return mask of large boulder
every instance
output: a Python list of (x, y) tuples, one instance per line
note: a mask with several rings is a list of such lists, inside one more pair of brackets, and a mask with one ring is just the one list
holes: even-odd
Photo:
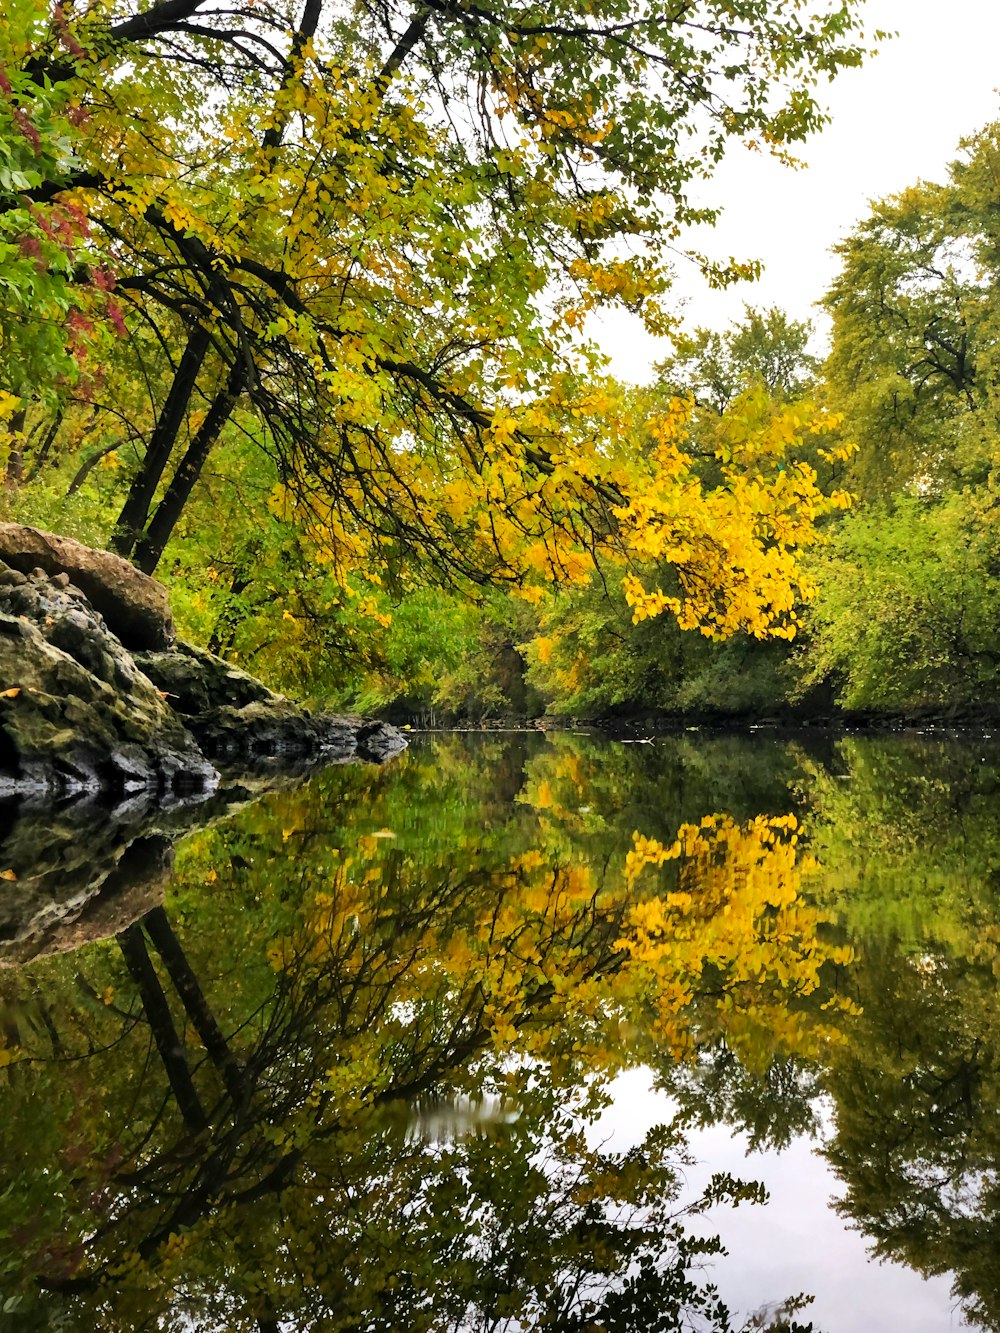
[(167, 649), (174, 641), (174, 630), (166, 589), (117, 555), (88, 547), (74, 540), (15, 523), (0, 523), (0, 561), (25, 575), (38, 568), (51, 576), (66, 574), (73, 585), (84, 593), (90, 603), (125, 647), (131, 650)]
[(130, 791), (153, 790), (163, 794), (214, 788), (218, 775), (156, 687), (136, 668), (133, 658), (80, 591), (70, 585), (64, 572), (51, 579), (40, 569), (27, 575), (0, 563), (0, 792), (42, 790), (60, 794), (86, 790)]
[[(317, 717), (223, 660), (184, 644), (163, 645), (173, 634), (161, 588), (114, 557), (20, 525), (0, 524), (0, 547), (10, 558), (0, 558), (0, 795), (99, 793), (117, 799), (127, 793), (151, 793), (161, 805), (214, 789), (218, 766), (230, 775), (302, 771), (319, 763), (357, 758), (382, 762), (406, 746), (393, 727), (350, 717)], [(92, 587), (115, 619), (109, 624), (86, 590)], [(47, 551), (47, 565), (31, 566), (29, 553)], [(132, 637), (130, 647), (115, 630), (116, 625)]]

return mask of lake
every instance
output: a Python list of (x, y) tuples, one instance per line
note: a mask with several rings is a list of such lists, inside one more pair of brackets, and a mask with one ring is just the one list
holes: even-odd
[(30, 1330), (676, 1330), (810, 1329), (839, 1333), (1000, 1329), (1000, 744), (987, 737), (756, 732), (737, 736), (690, 731), (626, 742), (580, 732), (414, 735), (408, 751), (385, 766), (337, 766), (300, 781), (229, 788), (200, 807), (2, 811), (0, 914), (0, 1327)]

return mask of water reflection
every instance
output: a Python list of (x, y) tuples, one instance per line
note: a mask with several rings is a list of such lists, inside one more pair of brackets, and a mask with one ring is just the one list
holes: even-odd
[[(112, 938), (1, 973), (0, 1136), (9, 1185), (0, 1198), (0, 1290), (24, 1329), (618, 1329), (739, 1328), (700, 1269), (717, 1246), (695, 1222), (710, 1205), (759, 1200), (759, 1188), (724, 1176), (681, 1207), (686, 1126), (729, 1123), (760, 1149), (816, 1132), (819, 1093), (833, 1097), (834, 1134), (826, 1150), (849, 1190), (842, 1205), (886, 1254), (926, 1272), (954, 1271), (958, 1290), (984, 1329), (997, 1325), (997, 919), (991, 883), (952, 835), (985, 781), (941, 795), (947, 773), (965, 771), (936, 742), (889, 743), (893, 774), (929, 772), (924, 826), (914, 819), (917, 779), (901, 800), (877, 786), (880, 762), (861, 741), (818, 750), (798, 742), (707, 742), (698, 736), (623, 748), (572, 736), (418, 745), (388, 769), (340, 769), (231, 813), (180, 841), (163, 904), (163, 860), (148, 863), (152, 905), (133, 922), (111, 920)], [(603, 1112), (614, 1076), (640, 1064), (651, 1068), (681, 1114), (622, 1153), (601, 1149), (584, 1131)], [(934, 916), (911, 902), (906, 936), (881, 899), (921, 873)], [(794, 1310), (762, 1322), (795, 1329)]]

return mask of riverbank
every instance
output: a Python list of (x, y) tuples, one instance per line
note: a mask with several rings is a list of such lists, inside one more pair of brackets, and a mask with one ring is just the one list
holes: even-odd
[(355, 759), (381, 763), (405, 747), (405, 739), (391, 723), (352, 716), (315, 715), (219, 658), (177, 640), (164, 588), (118, 557), (48, 533), (10, 523), (0, 525), (0, 797), (22, 797), (38, 802), (98, 794), (111, 802), (146, 792), (165, 803), (206, 797), (227, 776)]

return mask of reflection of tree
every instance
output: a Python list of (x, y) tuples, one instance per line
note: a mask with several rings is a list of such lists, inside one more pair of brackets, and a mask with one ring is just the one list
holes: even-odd
[(1000, 962), (995, 873), (1000, 855), (1000, 817), (995, 794), (1000, 753), (991, 738), (960, 742), (943, 736), (911, 735), (889, 739), (850, 737), (838, 741), (839, 774), (803, 760), (803, 793), (811, 808), (810, 830), (824, 872), (812, 882), (820, 901), (835, 903), (849, 935), (860, 942), (849, 985), (863, 1012), (845, 1043), (832, 1049), (825, 1081), (834, 1099), (834, 1133), (829, 1157), (848, 1187), (841, 1211), (855, 1220), (883, 1256), (908, 1263), (924, 1274), (953, 1273), (954, 1289), (972, 1319), (993, 1330), (1000, 1328), (1000, 1052), (997, 1047)]
[(697, 1061), (679, 1063), (666, 1060), (656, 1067), (658, 1085), (668, 1092), (691, 1122), (703, 1127), (724, 1123), (746, 1134), (750, 1151), (785, 1148), (795, 1137), (817, 1133), (816, 1101), (822, 1089), (822, 1073), (811, 1063), (776, 1052), (773, 1045), (761, 1051), (761, 1065), (749, 1068), (721, 1037), (715, 1046), (699, 1051)]
[(938, 952), (907, 956), (895, 940), (872, 947), (856, 974), (865, 1013), (850, 1043), (835, 1053), (828, 1083), (836, 1104), (836, 1133), (828, 1149), (830, 1160), (848, 1187), (841, 1210), (857, 1221), (880, 1255), (904, 1260), (925, 1274), (953, 1273), (955, 1291), (971, 1319), (986, 1329), (1000, 1330), (1000, 1076), (997, 925), (985, 926), (978, 957), (961, 958)]
[(808, 810), (811, 844), (823, 868), (824, 901), (834, 900), (853, 932), (879, 936), (896, 933), (904, 947), (919, 947), (922, 938), (965, 952), (974, 945), (980, 929), (979, 914), (995, 911), (996, 866), (1000, 863), (1000, 807), (996, 801), (1000, 750), (992, 738), (962, 741), (942, 736), (912, 734), (891, 738), (841, 737), (832, 760), (826, 767), (801, 754), (802, 791)]
[[(22, 1020), (11, 1045), (0, 1132), (27, 1188), (3, 1199), (0, 1223), (26, 1292), (35, 1281), (42, 1293), (22, 1314), (41, 1328), (62, 1312), (81, 1327), (180, 1326), (275, 1329), (278, 1317), (312, 1329), (678, 1328), (683, 1316), (721, 1330), (732, 1322), (694, 1272), (704, 1245), (686, 1236), (677, 1202), (679, 1141), (660, 1131), (624, 1158), (590, 1147), (581, 1126), (600, 1103), (607, 1076), (664, 1046), (691, 1050), (726, 1033), (736, 1044), (787, 1009), (786, 1040), (815, 1041), (818, 1018), (795, 999), (817, 987), (824, 957), (816, 917), (800, 901), (793, 821), (717, 821), (681, 830), (676, 849), (637, 841), (628, 859), (557, 862), (541, 848), (526, 847), (500, 869), (421, 867), (389, 838), (360, 833), (349, 854), (337, 854), (311, 823), (321, 817), (288, 797), (274, 806), (279, 836), (262, 824), (216, 830), (194, 856), (219, 868), (198, 931), (186, 932), (158, 908), (118, 936), (119, 966), (105, 950), (89, 960), (47, 960), (45, 1019), (20, 995)], [(461, 1098), (510, 1111), (447, 1144), (411, 1132), (414, 1106), (424, 1097)], [(274, 846), (295, 849), (277, 886)], [(229, 927), (212, 931), (213, 913), (229, 903)], [(742, 1186), (720, 1181), (715, 1195), (743, 1197)]]

